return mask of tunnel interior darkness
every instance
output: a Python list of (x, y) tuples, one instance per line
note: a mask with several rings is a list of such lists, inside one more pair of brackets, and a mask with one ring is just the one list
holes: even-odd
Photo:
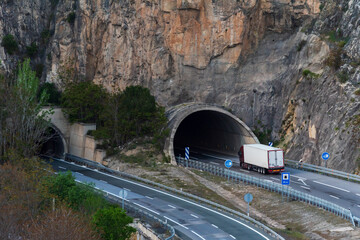
[(213, 151), (215, 152), (226, 153), (230, 155), (236, 155), (242, 145), (251, 137), (246, 129), (237, 121), (233, 118), (220, 112), (208, 110), (203, 110), (201, 111), (195, 112), (186, 117), (180, 124), (175, 134), (174, 141), (174, 150), (180, 149), (184, 149), (184, 147), (196, 148)]
[(64, 145), (63, 140), (60, 134), (55, 129), (50, 127), (48, 130), (45, 135), (46, 140), (41, 146), (39, 154), (44, 155), (51, 156), (59, 158), (63, 157), (64, 151)]

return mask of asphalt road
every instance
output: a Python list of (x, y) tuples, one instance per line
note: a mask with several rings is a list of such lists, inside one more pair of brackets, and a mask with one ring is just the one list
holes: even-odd
[[(290, 187), (296, 190), (310, 194), (336, 204), (345, 208), (350, 209), (354, 216), (360, 217), (360, 184), (315, 173), (287, 167), (285, 167), (285, 172), (290, 172)], [(224, 167), (225, 160), (229, 159), (236, 163), (240, 162), (237, 156), (232, 156), (196, 149), (192, 149), (190, 152), (190, 159), (209, 163)], [(237, 171), (273, 182), (281, 184), (281, 174), (268, 174), (264, 175), (257, 172), (245, 170), (239, 167), (232, 167), (230, 170)], [(184, 157), (183, 151), (177, 150), (176, 152), (176, 156), (182, 155)]]
[(226, 214), (222, 213), (199, 204), (165, 192), (134, 182), (81, 166), (62, 161), (55, 160), (51, 163), (56, 171), (72, 171), (77, 180), (83, 182), (93, 182), (97, 188), (102, 189), (110, 194), (119, 195), (121, 190), (125, 188), (126, 194), (125, 199), (132, 202), (155, 215), (167, 220), (175, 229), (177, 234), (184, 239), (199, 239), (203, 240), (222, 239), (226, 240), (243, 239), (274, 239), (266, 233), (250, 224), (242, 222), (242, 221)]

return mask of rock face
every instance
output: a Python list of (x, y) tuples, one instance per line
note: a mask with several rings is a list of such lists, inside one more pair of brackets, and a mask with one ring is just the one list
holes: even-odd
[[(48, 81), (57, 81), (58, 68), (69, 59), (83, 77), (104, 86), (110, 91), (123, 90), (126, 86), (139, 84), (149, 88), (160, 104), (169, 107), (180, 103), (192, 101), (224, 105), (251, 127), (270, 134), (272, 139), (282, 140), (283, 145), (287, 150), (287, 157), (294, 159), (304, 158), (307, 162), (321, 164), (320, 156), (323, 151), (328, 151), (331, 155), (328, 166), (351, 172), (356, 169), (359, 156), (359, 96), (354, 93), (360, 81), (360, 20), (360, 0), (332, 0), (328, 1), (310, 0), (125, 0), (116, 1), (104, 0), (52, 1), (36, 0), (15, 0), (1, 2), (0, 34), (12, 33), (25, 46), (34, 41), (41, 42), (41, 33), (48, 28), (52, 34), (50, 40), (42, 45), (44, 50), (33, 61), (42, 62), (47, 68), (42, 77)], [(342, 60), (339, 69), (334, 69), (324, 64), (343, 40), (340, 51)], [(9, 56), (0, 47), (0, 56), (7, 70), (12, 68), (19, 56)], [(311, 70), (311, 75), (302, 74), (305, 69)], [(70, 19), (73, 12), (75, 20)]]

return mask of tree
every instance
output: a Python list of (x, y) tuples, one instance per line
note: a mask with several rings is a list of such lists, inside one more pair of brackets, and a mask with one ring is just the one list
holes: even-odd
[(123, 144), (136, 137), (150, 136), (159, 135), (166, 124), (167, 120), (163, 108), (157, 105), (154, 96), (151, 95), (149, 89), (139, 86), (131, 86), (126, 88), (124, 92), (114, 94), (109, 98), (109, 102), (103, 116), (104, 128), (108, 130), (106, 132), (111, 140), (112, 144), (117, 146)]
[(64, 111), (68, 116), (70, 122), (74, 122), (95, 123), (101, 126), (100, 117), (102, 113), (107, 96), (107, 94), (104, 88), (91, 82), (85, 81), (86, 82), (73, 83), (69, 83), (63, 93), (61, 100)]
[(81, 216), (65, 206), (61, 206), (54, 211), (49, 211), (44, 214), (39, 216), (35, 221), (31, 221), (30, 224), (26, 225), (26, 233), (23, 239), (52, 240), (85, 240), (100, 239), (97, 233), (91, 229), (91, 226), (88, 221)]
[(37, 95), (39, 100), (44, 91), (49, 95), (49, 97), (47, 103), (48, 104), (52, 104), (56, 106), (58, 106), (60, 105), (61, 93), (57, 88), (54, 83), (44, 82), (46, 83), (41, 84), (39, 88), (38, 95)]
[(18, 44), (15, 39), (13, 35), (9, 34), (8, 34), (3, 37), (1, 44), (10, 55), (11, 55), (18, 50)]
[(132, 227), (128, 226), (128, 224), (133, 222), (133, 219), (125, 214), (124, 210), (117, 206), (111, 206), (106, 208), (101, 209), (96, 212), (93, 217), (92, 222), (96, 227), (96, 229), (104, 240), (124, 240), (130, 237), (132, 233), (137, 231)]
[(0, 156), (10, 152), (10, 150), (16, 151), (23, 156), (32, 156), (37, 152), (39, 148), (50, 136), (45, 134), (50, 125), (49, 120), (49, 115), (52, 114), (51, 110), (44, 112), (42, 108), (45, 104), (49, 95), (44, 91), (38, 99), (37, 94), (39, 85), (39, 81), (35, 72), (31, 70), (29, 58), (19, 65), (18, 73), (15, 81), (4, 79), (2, 83), (6, 97), (1, 98), (0, 108), (0, 122), (0, 136), (2, 136), (2, 141), (0, 144)]

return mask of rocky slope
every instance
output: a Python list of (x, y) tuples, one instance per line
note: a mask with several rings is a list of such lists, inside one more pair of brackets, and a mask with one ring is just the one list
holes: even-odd
[[(104, 86), (110, 91), (124, 88), (129, 85), (139, 84), (148, 87), (161, 104), (168, 107), (180, 103), (194, 101), (220, 104), (229, 108), (251, 127), (267, 133), (275, 140), (281, 140), (289, 158), (298, 159), (302, 157), (308, 162), (322, 164), (320, 156), (324, 150), (332, 154), (327, 166), (351, 172), (356, 169), (360, 161), (359, 105), (360, 97), (354, 93), (360, 84), (360, 0), (301, 0), (297, 1), (283, 0), (116, 0), (9, 0), (0, 2), (0, 37), (11, 32), (20, 44), (18, 54), (10, 56), (0, 47), (0, 57), (5, 68), (12, 69), (19, 58), (23, 57), (27, 46), (35, 41), (41, 50), (33, 58), (35, 65), (43, 64), (45, 68), (42, 74), (44, 80), (58, 82), (57, 74), (63, 63), (71, 61), (82, 76)], [(43, 37), (49, 31), (49, 38)]]

